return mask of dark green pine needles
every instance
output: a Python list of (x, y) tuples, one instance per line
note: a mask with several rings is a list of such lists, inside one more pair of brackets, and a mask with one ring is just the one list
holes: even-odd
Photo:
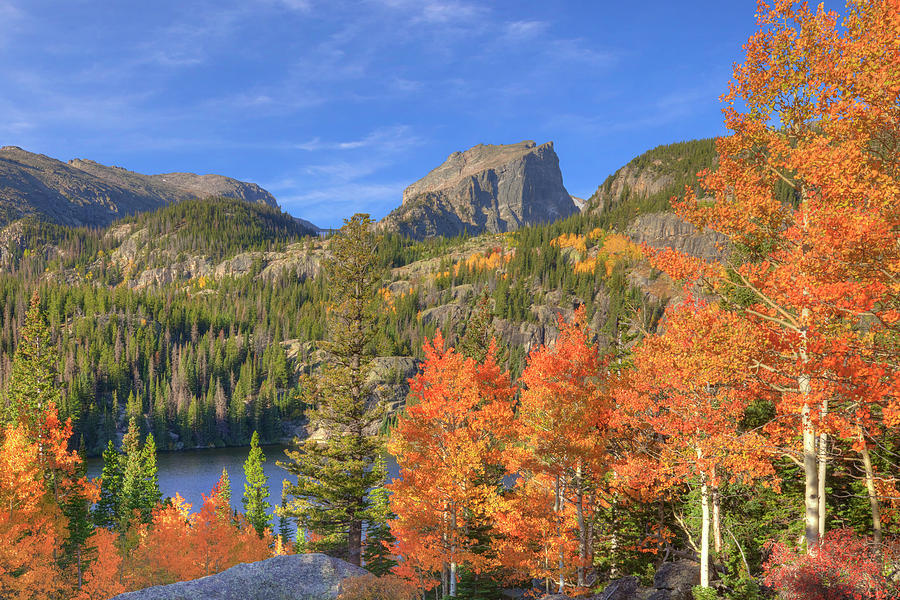
[(268, 478), (263, 471), (263, 463), (267, 460), (259, 444), (259, 434), (254, 430), (251, 439), (251, 445), (249, 454), (244, 464), (245, 483), (242, 501), (247, 521), (252, 525), (261, 538), (267, 529), (272, 529), (268, 512), (270, 505), (267, 501), (269, 495), (268, 484)]
[(308, 390), (308, 417), (311, 427), (323, 434), (319, 440), (295, 441), (296, 449), (286, 452), (290, 461), (282, 465), (298, 478), (285, 489), (290, 499), (284, 513), (297, 518), (299, 525), (334, 543), (346, 538), (347, 560), (358, 566), (361, 562), (363, 525), (371, 520), (370, 490), (382, 482), (382, 474), (373, 468), (375, 459), (382, 452), (383, 440), (367, 433), (381, 423), (381, 408), (367, 402), (371, 388), (366, 379), (374, 352), (374, 338), (383, 274), (377, 263), (377, 239), (373, 230), (374, 224), (368, 216), (358, 214), (351, 218), (329, 244), (330, 257), (324, 264), (330, 296), (327, 313), (328, 341), (322, 346), (327, 354), (323, 368), (313, 377)]
[(144, 523), (149, 523), (154, 509), (161, 500), (161, 494), (159, 489), (155, 442), (152, 434), (148, 434), (142, 447), (140, 443), (140, 428), (136, 418), (131, 418), (127, 432), (122, 441), (122, 452), (117, 450), (111, 440), (103, 454), (103, 469), (101, 475), (101, 496), (93, 511), (94, 522), (99, 526), (125, 531), (130, 523), (135, 518)]
[(6, 391), (6, 405), (3, 414), (5, 423), (21, 423), (34, 433), (47, 406), (51, 403), (58, 405), (60, 397), (57, 375), (58, 352), (52, 342), (50, 329), (41, 310), (39, 293), (35, 290), (32, 296), (24, 325), (20, 330), (20, 335), (13, 361), (10, 381)]

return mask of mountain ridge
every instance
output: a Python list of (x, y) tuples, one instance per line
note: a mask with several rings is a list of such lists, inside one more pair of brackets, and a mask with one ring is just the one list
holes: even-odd
[(69, 226), (105, 226), (122, 217), (142, 212), (148, 212), (169, 204), (189, 199), (216, 196), (235, 198), (275, 207), (279, 206), (273, 195), (256, 184), (241, 181), (220, 175), (199, 175), (191, 173), (174, 173), (146, 175), (118, 167), (107, 166), (88, 159), (74, 159), (64, 162), (46, 155), (27, 151), (17, 146), (2, 146), (0, 150), (0, 225), (28, 216), (34, 216), (52, 223)]

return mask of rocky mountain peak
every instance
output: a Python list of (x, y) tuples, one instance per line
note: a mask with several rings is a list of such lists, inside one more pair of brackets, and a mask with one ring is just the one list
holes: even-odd
[(382, 226), (419, 239), (438, 235), (451, 236), (466, 232), (473, 234), (484, 232), (496, 233), (515, 230), (523, 226), (564, 218), (577, 211), (575, 204), (564, 187), (558, 159), (551, 142), (538, 145), (533, 141), (527, 140), (516, 144), (500, 145), (479, 144), (463, 152), (454, 152), (439, 166), (404, 190), (401, 206), (382, 221)]

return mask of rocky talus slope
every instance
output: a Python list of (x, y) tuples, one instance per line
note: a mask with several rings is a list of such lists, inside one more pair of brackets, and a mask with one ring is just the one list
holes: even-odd
[(466, 232), (470, 234), (513, 231), (525, 225), (556, 221), (577, 212), (576, 205), (564, 187), (558, 159), (551, 142), (538, 146), (532, 140), (516, 144), (504, 145), (478, 145), (465, 151), (452, 153), (444, 163), (404, 190), (402, 204), (380, 222), (381, 227), (418, 239), (434, 236), (453, 236)]
[(274, 557), (260, 562), (241, 564), (220, 573), (195, 580), (148, 588), (115, 596), (113, 600), (335, 600), (339, 594), (341, 581), (346, 578), (366, 574), (366, 570), (338, 559), (321, 554), (300, 554)]
[(217, 175), (197, 175), (189, 173), (175, 173), (159, 175), (144, 175), (116, 167), (105, 166), (92, 161), (77, 159), (67, 163), (39, 154), (32, 153), (15, 146), (0, 147), (0, 226), (30, 214), (61, 225), (76, 226), (103, 226), (122, 216), (153, 210), (170, 203), (197, 197), (222, 196), (277, 206), (275, 198), (268, 192), (256, 185)]

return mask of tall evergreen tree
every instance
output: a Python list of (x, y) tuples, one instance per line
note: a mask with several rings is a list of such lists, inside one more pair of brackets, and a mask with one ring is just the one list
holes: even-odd
[(136, 510), (141, 512), (141, 495), (144, 489), (143, 480), (142, 458), (140, 446), (140, 435), (137, 420), (133, 417), (129, 423), (129, 428), (122, 440), (122, 449), (123, 453), (119, 455), (122, 475), (122, 481), (117, 504), (117, 514), (120, 528), (125, 531)]
[(381, 474), (382, 484), (374, 488), (370, 494), (371, 514), (366, 534), (366, 540), (364, 552), (365, 568), (376, 575), (380, 576), (389, 573), (393, 567), (398, 564), (388, 548), (396, 542), (387, 523), (394, 517), (390, 510), (389, 495), (385, 486), (388, 482), (388, 476), (385, 457), (383, 453), (377, 459), (374, 470)]
[[(61, 506), (62, 512), (66, 519), (67, 535), (63, 549), (65, 562), (75, 566), (77, 575), (77, 586), (79, 590), (82, 586), (87, 542), (93, 533), (94, 527), (91, 518), (89, 499), (80, 493), (70, 493)], [(86, 464), (84, 458), (84, 445), (82, 440), (80, 451), (81, 460), (78, 464), (74, 473), (75, 479), (83, 479), (86, 474)]]
[(287, 503), (287, 498), (285, 490), (288, 484), (288, 480), (283, 480), (281, 502), (278, 512), (279, 521), (278, 523), (279, 535), (283, 544), (287, 544), (293, 536), (292, 535), (289, 518), (286, 513)]
[(146, 438), (141, 451), (141, 484), (138, 503), (144, 519), (148, 521), (151, 512), (163, 498), (159, 488), (158, 469), (155, 440), (151, 432)]
[(223, 502), (222, 503), (220, 516), (224, 519), (229, 520), (233, 519), (234, 513), (231, 507), (231, 487), (230, 478), (226, 468), (223, 467), (218, 484), (218, 493)]
[(140, 445), (140, 431), (136, 419), (132, 418), (122, 443), (122, 452), (118, 451), (111, 440), (103, 454), (103, 469), (101, 475), (101, 489), (100, 498), (94, 510), (94, 522), (99, 526), (110, 528), (118, 527), (123, 532), (136, 513), (141, 522), (149, 523), (153, 510), (161, 500), (161, 493), (159, 488), (155, 441), (152, 434), (148, 434), (144, 444)]
[(59, 405), (60, 396), (57, 378), (57, 351), (52, 342), (51, 333), (41, 306), (40, 297), (36, 289), (32, 296), (23, 327), (19, 330), (19, 339), (13, 360), (11, 376), (6, 392), (6, 402), (3, 414), (5, 423), (22, 423), (33, 432), (37, 431), (38, 424), (47, 406), (51, 404)]
[(249, 455), (244, 464), (245, 483), (242, 501), (247, 521), (251, 524), (260, 536), (264, 535), (265, 530), (271, 528), (268, 512), (270, 505), (266, 500), (269, 496), (268, 479), (263, 470), (263, 464), (266, 459), (262, 450), (259, 446), (259, 434), (255, 430), (252, 435)]
[(119, 496), (122, 486), (122, 473), (120, 455), (111, 439), (102, 455), (103, 463), (101, 478), (100, 498), (93, 509), (93, 520), (97, 526), (112, 529), (118, 524), (118, 512)]
[(339, 233), (330, 242), (331, 257), (324, 264), (331, 300), (327, 311), (328, 341), (324, 346), (330, 356), (329, 361), (314, 378), (313, 397), (307, 415), (311, 424), (326, 433), (323, 442), (295, 440), (296, 449), (286, 453), (291, 461), (283, 465), (297, 477), (297, 483), (289, 486), (288, 494), (294, 498), (288, 503), (287, 514), (297, 517), (299, 525), (326, 536), (347, 535), (348, 561), (358, 566), (361, 562), (363, 524), (370, 519), (370, 490), (381, 482), (381, 475), (372, 468), (375, 459), (382, 451), (383, 441), (366, 433), (371, 425), (381, 421), (381, 412), (378, 407), (366, 406), (369, 393), (366, 377), (371, 360), (380, 289), (383, 277), (377, 258), (377, 241), (373, 229), (374, 224), (368, 215), (358, 214), (347, 220)]

